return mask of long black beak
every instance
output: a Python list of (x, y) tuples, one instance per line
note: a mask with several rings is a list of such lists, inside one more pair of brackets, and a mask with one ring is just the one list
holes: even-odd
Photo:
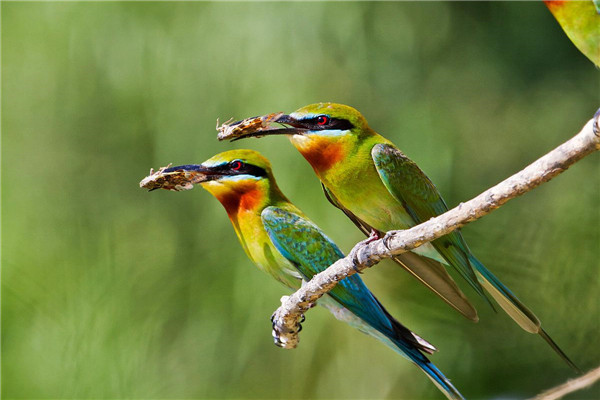
[(193, 188), (195, 183), (196, 184), (216, 179), (222, 175), (212, 168), (201, 165), (191, 164), (193, 165), (184, 165), (172, 167), (169, 166), (161, 168), (158, 171), (150, 170), (150, 174), (140, 182), (140, 187), (145, 188), (151, 191), (158, 189), (163, 189), (175, 191), (189, 190)]
[(284, 124), (285, 124), (298, 127), (297, 122), (298, 121), (289, 115), (285, 114), (282, 115), (274, 120), (273, 122)]
[[(274, 113), (263, 116), (250, 118), (229, 124), (222, 124), (217, 130), (219, 131), (218, 140), (227, 140), (234, 141), (245, 138), (252, 137), (260, 137), (270, 135), (278, 135), (301, 134), (309, 129), (302, 128), (298, 121), (289, 115), (281, 113)], [(274, 123), (290, 126), (278, 127), (270, 127)]]

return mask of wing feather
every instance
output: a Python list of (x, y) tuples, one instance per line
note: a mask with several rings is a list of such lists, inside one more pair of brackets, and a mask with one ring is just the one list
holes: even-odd
[[(403, 206), (416, 224), (424, 222), (447, 211), (447, 206), (436, 187), (420, 168), (393, 145), (381, 143), (374, 146), (371, 153), (378, 173), (383, 183), (388, 190)], [(435, 248), (449, 264), (453, 266), (470, 284), (475, 290), (491, 304), (476, 276), (469, 259), (470, 252), (464, 240), (457, 230), (447, 235), (431, 242)]]

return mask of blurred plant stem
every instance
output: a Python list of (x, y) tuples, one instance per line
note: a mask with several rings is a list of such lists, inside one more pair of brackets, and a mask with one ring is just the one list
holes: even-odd
[(600, 367), (592, 370), (586, 374), (574, 379), (572, 379), (563, 384), (548, 390), (531, 399), (532, 400), (555, 400), (560, 399), (569, 394), (590, 387), (600, 379)]

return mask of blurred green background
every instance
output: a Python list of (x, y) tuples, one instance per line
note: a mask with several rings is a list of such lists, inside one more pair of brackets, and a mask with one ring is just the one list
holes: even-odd
[[(326, 202), (311, 169), (284, 137), (228, 143), (216, 142), (215, 121), (291, 110), (313, 102), (334, 101), (358, 107), (376, 130), (393, 141), (430, 175), (451, 206), (468, 199), (515, 172), (578, 132), (599, 106), (598, 71), (569, 41), (542, 3), (217, 3), (195, 2), (161, 3), (28, 3), (2, 3), (2, 398), (180, 398), (409, 399), (442, 398), (436, 388), (419, 370), (380, 343), (339, 322), (321, 308), (308, 313), (299, 348), (288, 352), (272, 345), (269, 317), (287, 290), (255, 269), (243, 252), (220, 204), (204, 191), (148, 193), (137, 186), (150, 167), (201, 162), (216, 153), (233, 148), (254, 148), (271, 159), (282, 190), (346, 251), (362, 237), (349, 221)], [(462, 230), (475, 254), (538, 313), (548, 331), (582, 369), (593, 368), (600, 359), (600, 319), (598, 266), (600, 235), (598, 155), (589, 156), (558, 178)], [(481, 321), (474, 325), (449, 308), (395, 265), (383, 263), (363, 275), (372, 290), (397, 318), (441, 349), (432, 359), (468, 398), (525, 398), (574, 376), (540, 338), (527, 334), (502, 313), (496, 314), (460, 282), (479, 310)], [(572, 399), (600, 398), (598, 388), (573, 394)]]

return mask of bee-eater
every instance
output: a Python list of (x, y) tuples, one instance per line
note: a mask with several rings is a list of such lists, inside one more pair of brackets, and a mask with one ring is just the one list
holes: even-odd
[[(246, 254), (257, 267), (293, 290), (299, 289), (303, 280), (308, 280), (345, 255), (340, 250), (325, 234), (282, 194), (275, 181), (268, 160), (253, 150), (232, 150), (217, 155), (198, 165), (185, 165), (163, 169), (142, 181), (141, 186), (151, 189), (160, 187), (175, 190), (191, 189), (194, 184), (199, 184), (219, 200), (224, 207)], [(339, 319), (380, 340), (421, 368), (443, 393), (450, 399), (464, 399), (458, 391), (434, 364), (430, 362), (424, 353), (431, 354), (437, 349), (409, 330), (392, 317), (368, 289), (357, 274), (344, 279), (317, 303), (329, 309), (338, 320)], [(169, 174), (176, 174), (178, 178), (169, 178)], [(171, 179), (171, 183), (165, 184), (165, 180)]]
[[(290, 114), (269, 114), (269, 119), (263, 117), (264, 124), (245, 133), (241, 123), (232, 124), (237, 130), (227, 138), (237, 140), (245, 137), (287, 134), (293, 145), (311, 165), (322, 184), (326, 196), (331, 203), (343, 211), (364, 233), (378, 235), (391, 230), (406, 229), (426, 221), (447, 211), (448, 207), (435, 186), (422, 170), (391, 142), (370, 128), (365, 118), (354, 108), (344, 105), (332, 103), (318, 103), (303, 107)], [(451, 265), (478, 293), (488, 301), (484, 289), (519, 326), (527, 332), (538, 334), (574, 369), (579, 370), (543, 329), (539, 319), (494, 275), (472, 254), (458, 230), (394, 259), (425, 284), (449, 304), (469, 318), (477, 320), (476, 313), (441, 265)], [(283, 124), (285, 128), (268, 128), (267, 124), (273, 122)]]

